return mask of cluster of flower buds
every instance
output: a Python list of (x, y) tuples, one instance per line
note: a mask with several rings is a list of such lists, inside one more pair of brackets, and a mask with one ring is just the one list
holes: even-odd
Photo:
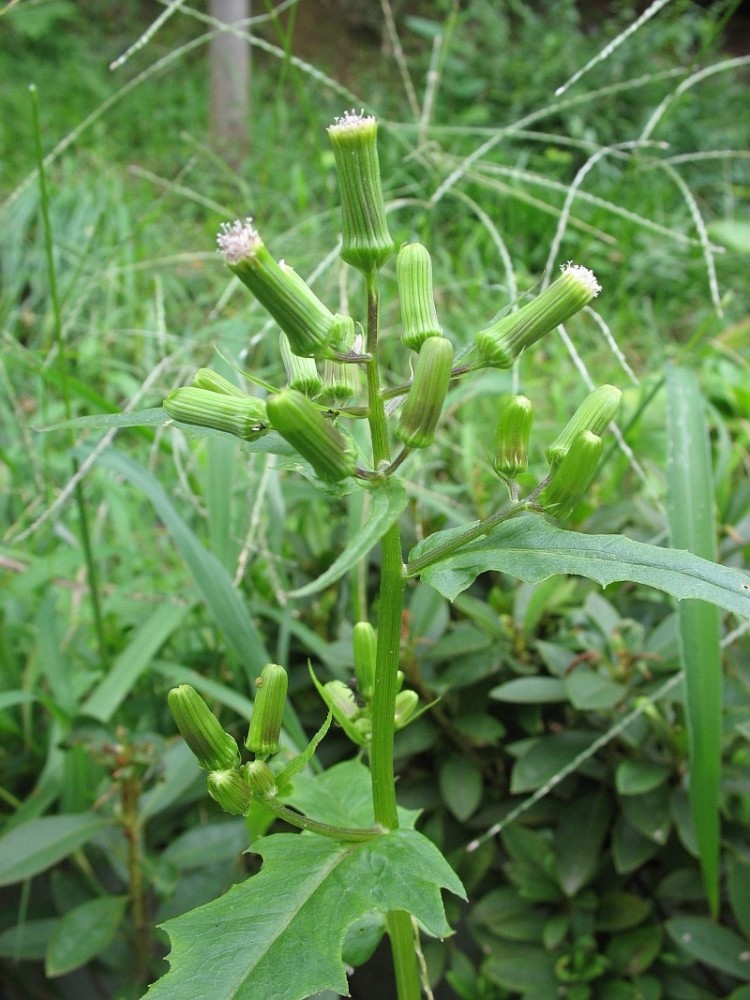
[(183, 684), (169, 691), (168, 703), (177, 727), (201, 767), (207, 771), (207, 790), (225, 812), (235, 815), (247, 814), (254, 797), (269, 799), (277, 794), (276, 778), (266, 759), (280, 750), (279, 740), (287, 689), (287, 672), (277, 664), (267, 664), (259, 677), (246, 745), (255, 755), (255, 759), (242, 765), (237, 741), (226, 732), (198, 692), (189, 684)]
[[(339, 680), (333, 680), (321, 685), (311, 670), (312, 677), (316, 687), (335, 720), (356, 746), (369, 747), (372, 734), (372, 698), (374, 693), (377, 640), (375, 631), (369, 622), (358, 622), (353, 629), (354, 679), (349, 683)], [(417, 717), (419, 701), (417, 693), (411, 690), (401, 690), (405, 677), (400, 670), (397, 675), (397, 693), (395, 702), (394, 719), (396, 730), (403, 728)]]
[(599, 292), (601, 288), (593, 272), (585, 267), (569, 262), (562, 266), (562, 275), (532, 301), (513, 313), (503, 316), (476, 335), (475, 343), (480, 359), (480, 366), (510, 368), (524, 349), (530, 346), (585, 307)]
[(588, 395), (571, 419), (546, 452), (551, 469), (550, 476), (539, 492), (537, 502), (544, 511), (556, 518), (564, 518), (570, 515), (586, 493), (595, 475), (602, 452), (602, 434), (615, 417), (621, 404), (622, 392), (612, 385), (603, 385)]
[(221, 375), (209, 369), (201, 368), (195, 375), (192, 385), (175, 389), (165, 399), (163, 405), (166, 412), (173, 420), (188, 424), (202, 426), (229, 433), (246, 441), (254, 441), (268, 431), (268, 419), (264, 400), (247, 394)]

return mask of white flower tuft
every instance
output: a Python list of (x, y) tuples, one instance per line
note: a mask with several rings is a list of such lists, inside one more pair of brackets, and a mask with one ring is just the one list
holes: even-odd
[(328, 127), (328, 131), (355, 129), (372, 124), (376, 121), (374, 117), (365, 115), (363, 108), (358, 112), (354, 109), (346, 111), (343, 115), (335, 118), (334, 124)]
[(247, 217), (244, 221), (236, 220), (231, 223), (222, 223), (219, 234), (217, 236), (218, 252), (222, 254), (227, 264), (235, 265), (246, 259), (254, 257), (258, 247), (261, 243), (260, 236), (253, 226), (251, 217)]
[(571, 261), (567, 261), (561, 268), (563, 275), (571, 274), (575, 276), (585, 288), (590, 293), (591, 297), (596, 297), (602, 289), (593, 271), (584, 266), (575, 264)]

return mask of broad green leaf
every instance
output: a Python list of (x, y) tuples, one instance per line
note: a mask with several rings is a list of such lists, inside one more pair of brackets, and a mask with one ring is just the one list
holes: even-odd
[[(472, 926), (483, 926), (499, 937), (514, 940), (533, 942), (541, 941), (538, 924), (534, 921), (538, 913), (531, 902), (521, 897), (515, 888), (506, 886), (491, 891), (472, 907), (470, 921)], [(528, 933), (524, 934), (523, 927)]]
[(513, 679), (494, 688), (489, 692), (489, 697), (499, 701), (521, 704), (550, 703), (566, 701), (568, 697), (565, 682), (559, 678), (541, 677), (531, 677)]
[(564, 684), (569, 700), (574, 707), (582, 711), (599, 711), (613, 708), (621, 702), (627, 693), (624, 686), (597, 672), (584, 667), (578, 667), (565, 679)]
[[(742, 617), (750, 618), (750, 576), (732, 568), (721, 566), (682, 550), (663, 548), (616, 535), (588, 535), (559, 528), (540, 515), (528, 514), (503, 523), (485, 538), (471, 543), (453, 555), (424, 569), (422, 578), (451, 601), (481, 573), (491, 571), (507, 573), (527, 582), (534, 583), (562, 573), (586, 577), (604, 586), (619, 581), (630, 581), (665, 591), (678, 599), (692, 598), (704, 600)], [(439, 532), (417, 545), (410, 555), (410, 560), (431, 550), (450, 532), (454, 536), (463, 529), (449, 529), (449, 532)]]
[(18, 924), (3, 931), (0, 935), (0, 958), (6, 958), (15, 961), (41, 961), (44, 957), (49, 942), (61, 918), (49, 918)]
[(630, 977), (641, 974), (651, 966), (660, 953), (662, 946), (663, 930), (661, 924), (653, 924), (619, 933), (611, 938), (605, 953), (612, 963), (613, 969), (616, 973)]
[(464, 821), (473, 814), (481, 802), (483, 789), (483, 781), (480, 768), (472, 759), (464, 756), (452, 755), (442, 763), (439, 773), (439, 783), (442, 796), (448, 808), (458, 820)]
[(239, 856), (248, 845), (248, 835), (244, 819), (227, 819), (223, 821), (209, 823), (195, 826), (173, 840), (161, 854), (161, 860), (173, 865), (181, 871), (186, 871), (205, 867), (212, 863), (230, 860)]
[(650, 791), (637, 796), (629, 796), (621, 798), (621, 805), (622, 813), (630, 824), (644, 836), (661, 845), (666, 843), (672, 824), (669, 790), (667, 786), (660, 786)]
[(555, 843), (556, 873), (561, 887), (568, 897), (572, 897), (591, 880), (601, 863), (601, 851), (604, 840), (608, 832), (612, 810), (610, 801), (602, 792), (591, 795), (579, 796), (563, 809), (556, 832)]
[(536, 790), (555, 777), (560, 770), (572, 764), (579, 756), (583, 758), (595, 737), (594, 733), (571, 730), (538, 738), (530, 741), (529, 748), (514, 766), (511, 779), (511, 792), (515, 794)]
[(678, 917), (667, 921), (666, 927), (669, 934), (689, 955), (711, 967), (715, 968), (746, 981), (750, 979), (750, 949), (746, 940), (739, 936), (736, 932), (703, 917)]
[(45, 958), (45, 969), (47, 977), (55, 977), (71, 971), (85, 964), (101, 952), (114, 939), (124, 915), (128, 901), (127, 896), (106, 896), (83, 903), (66, 913), (59, 922), (50, 941)]
[(79, 814), (48, 816), (32, 820), (12, 830), (0, 839), (0, 886), (12, 884), (37, 875), (80, 848), (106, 826), (109, 821), (89, 812)]
[(443, 888), (463, 897), (461, 882), (433, 844), (415, 830), (396, 830), (360, 844), (347, 844), (312, 835), (279, 834), (260, 840), (252, 849), (265, 859), (261, 872), (233, 888), (221, 898), (164, 924), (173, 944), (169, 959), (172, 970), (149, 990), (148, 1000), (184, 1000), (188, 996), (227, 1000), (301, 1000), (328, 988), (348, 996), (348, 984), (340, 951), (348, 928), (370, 911), (403, 910), (414, 914), (430, 934), (443, 937), (449, 933), (439, 889)]
[(669, 767), (649, 761), (627, 758), (618, 765), (615, 775), (615, 785), (618, 793), (625, 796), (642, 794), (658, 787), (666, 781), (671, 772)]
[[(716, 917), (719, 907), (719, 852), (720, 830), (719, 794), (721, 770), (722, 705), (722, 680), (719, 615), (716, 608), (702, 601), (690, 601), (681, 604), (678, 609), (680, 652), (685, 671), (686, 703), (690, 756), (690, 804), (707, 896), (712, 914)], [(716, 558), (716, 528), (713, 511), (713, 482), (708, 433), (704, 417), (704, 402), (695, 374), (681, 368), (669, 368), (666, 378), (668, 410), (667, 513), (672, 544), (707, 559)]]
[(296, 598), (308, 596), (324, 589), (339, 579), (371, 550), (396, 520), (407, 505), (408, 497), (405, 488), (398, 482), (390, 481), (387, 485), (371, 492), (372, 500), (370, 513), (365, 524), (354, 535), (345, 548), (328, 569), (315, 580), (304, 586), (288, 593), (289, 597)]
[(160, 606), (136, 629), (127, 645), (118, 655), (105, 677), (83, 704), (82, 712), (103, 722), (108, 722), (130, 692), (155, 655), (168, 639), (180, 626), (191, 609), (190, 603), (180, 604), (168, 603)]
[(637, 926), (649, 915), (652, 909), (652, 904), (650, 900), (622, 890), (614, 890), (602, 895), (596, 917), (596, 930), (602, 933), (614, 933)]
[(644, 835), (621, 815), (615, 823), (612, 840), (612, 853), (615, 870), (620, 874), (627, 874), (637, 869), (657, 853), (659, 845)]
[(542, 948), (523, 944), (498, 942), (492, 949), (491, 956), (482, 964), (481, 972), (493, 982), (521, 996), (545, 997), (552, 998), (558, 995), (559, 983), (555, 974), (555, 959)]

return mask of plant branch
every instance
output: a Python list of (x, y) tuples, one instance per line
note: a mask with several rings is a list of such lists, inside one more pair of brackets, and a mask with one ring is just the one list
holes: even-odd
[(485, 519), (469, 527), (464, 531), (437, 545), (424, 554), (409, 562), (405, 568), (405, 576), (409, 578), (418, 575), (429, 566), (445, 559), (456, 553), (461, 548), (480, 537), (484, 536), (500, 524), (518, 514), (529, 509), (529, 500), (521, 502), (512, 502), (508, 504), (499, 511)]
[(321, 822), (294, 811), (270, 798), (263, 798), (261, 803), (281, 819), (293, 826), (325, 837), (348, 842), (364, 842), (381, 835), (386, 832), (384, 827), (362, 828), (351, 828), (335, 826)]

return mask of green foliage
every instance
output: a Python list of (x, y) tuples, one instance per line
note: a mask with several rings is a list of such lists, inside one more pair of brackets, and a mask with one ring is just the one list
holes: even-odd
[[(174, 945), (169, 959), (174, 969), (149, 991), (149, 998), (184, 997), (188, 991), (224, 998), (252, 998), (263, 992), (271, 999), (299, 1000), (325, 989), (347, 993), (347, 981), (340, 954), (347, 930), (367, 912), (400, 909), (413, 913), (431, 934), (442, 937), (448, 932), (438, 886), (463, 896), (461, 884), (433, 844), (413, 829), (401, 829), (361, 844), (345, 844), (319, 837), (279, 834), (254, 842), (253, 851), (263, 857), (262, 871), (221, 898), (165, 925)], [(357, 761), (339, 765), (307, 785), (306, 801), (315, 803), (316, 815), (325, 822), (371, 827), (373, 819), (367, 771)], [(316, 793), (315, 783), (325, 784), (324, 794)], [(305, 959), (300, 961), (301, 942)]]
[[(0, 597), (0, 866), (3, 872), (0, 943), (10, 990), (68, 996), (68, 971), (110, 996), (135, 997), (165, 972), (163, 922), (175, 936), (174, 967), (155, 989), (179, 989), (181, 956), (201, 919), (284, 879), (286, 861), (275, 844), (329, 859), (352, 902), (326, 946), (320, 981), (343, 988), (341, 940), (350, 916), (365, 912), (374, 860), (392, 872), (399, 852), (434, 881), (417, 900), (414, 885), (388, 883), (382, 906), (413, 905), (442, 937), (450, 924), (460, 935), (421, 942), (435, 995), (480, 1000), (673, 997), (742, 1000), (747, 996), (750, 656), (733, 614), (743, 614), (750, 544), (748, 328), (745, 300), (750, 141), (742, 63), (717, 49), (717, 25), (734, 5), (673, 1), (557, 98), (555, 92), (638, 16), (627, 4), (592, 22), (573, 4), (434, 4), (421, 16), (396, 19), (418, 107), (408, 108), (393, 64), (372, 50), (349, 77), (285, 57), (296, 14), (253, 26), (266, 50), (254, 61), (252, 155), (238, 173), (208, 147), (204, 25), (187, 8), (176, 10), (118, 71), (106, 67), (148, 27), (142, 6), (49, 1), (15, 4), (0, 17), (2, 148), (0, 509), (4, 519)], [(571, 321), (568, 338), (540, 342), (514, 372), (485, 372), (452, 385), (435, 444), (405, 467), (406, 487), (319, 492), (309, 469), (276, 434), (241, 446), (229, 435), (166, 423), (160, 400), (205, 364), (262, 394), (284, 383), (273, 330), (228, 281), (211, 252), (218, 221), (252, 209), (323, 301), (349, 312), (355, 286), (327, 253), (339, 234), (339, 215), (321, 124), (347, 106), (378, 109), (389, 225), (396, 245), (417, 238), (432, 251), (435, 305), (444, 331), (458, 349), (569, 255), (591, 263), (605, 288), (596, 312)], [(607, 380), (625, 389), (621, 433), (566, 531), (527, 512), (430, 567), (408, 583), (399, 644), (406, 687), (430, 708), (395, 737), (399, 802), (421, 812), (379, 847), (270, 832), (276, 817), (259, 802), (241, 820), (220, 814), (165, 710), (168, 688), (191, 683), (241, 743), (259, 670), (270, 659), (289, 665), (293, 711), (285, 720), (280, 774), (321, 725), (323, 712), (306, 668), (310, 659), (321, 682), (352, 680), (352, 626), (363, 618), (381, 562), (369, 549), (397, 523), (413, 556), (499, 510), (508, 492), (490, 468), (499, 395), (524, 392), (537, 413), (522, 496), (545, 476), (544, 452), (592, 386)], [(373, 823), (361, 766), (343, 795), (334, 764), (353, 753), (343, 730), (335, 726), (306, 754), (284, 803), (340, 826)], [(36, 181), (27, 83), (36, 83), (50, 192), (49, 213), (67, 359), (57, 353)], [(712, 569), (662, 547), (681, 500), (685, 520), (698, 489), (715, 512), (716, 559)], [(382, 362), (390, 389), (406, 378), (393, 262), (382, 271)], [(79, 523), (71, 503), (70, 453), (78, 455), (102, 609), (104, 644), (97, 649)], [(343, 961), (355, 967), (370, 959), (386, 920), (369, 912), (343, 939)], [(710, 454), (698, 456), (667, 425), (678, 402), (703, 415)], [(719, 633), (683, 619), (705, 585), (717, 599)], [(719, 727), (716, 666), (701, 676), (711, 697), (695, 696), (695, 664), (709, 647), (724, 676)], [(430, 843), (443, 853), (468, 889), (468, 907), (447, 896), (445, 922), (434, 886), (458, 886)], [(685, 383), (661, 392), (661, 372), (669, 360), (692, 371)], [(696, 769), (694, 733), (709, 735), (707, 783)], [(710, 856), (711, 902), (700, 878)], [(345, 420), (363, 448), (360, 420)], [(664, 471), (668, 442), (677, 461)]]

